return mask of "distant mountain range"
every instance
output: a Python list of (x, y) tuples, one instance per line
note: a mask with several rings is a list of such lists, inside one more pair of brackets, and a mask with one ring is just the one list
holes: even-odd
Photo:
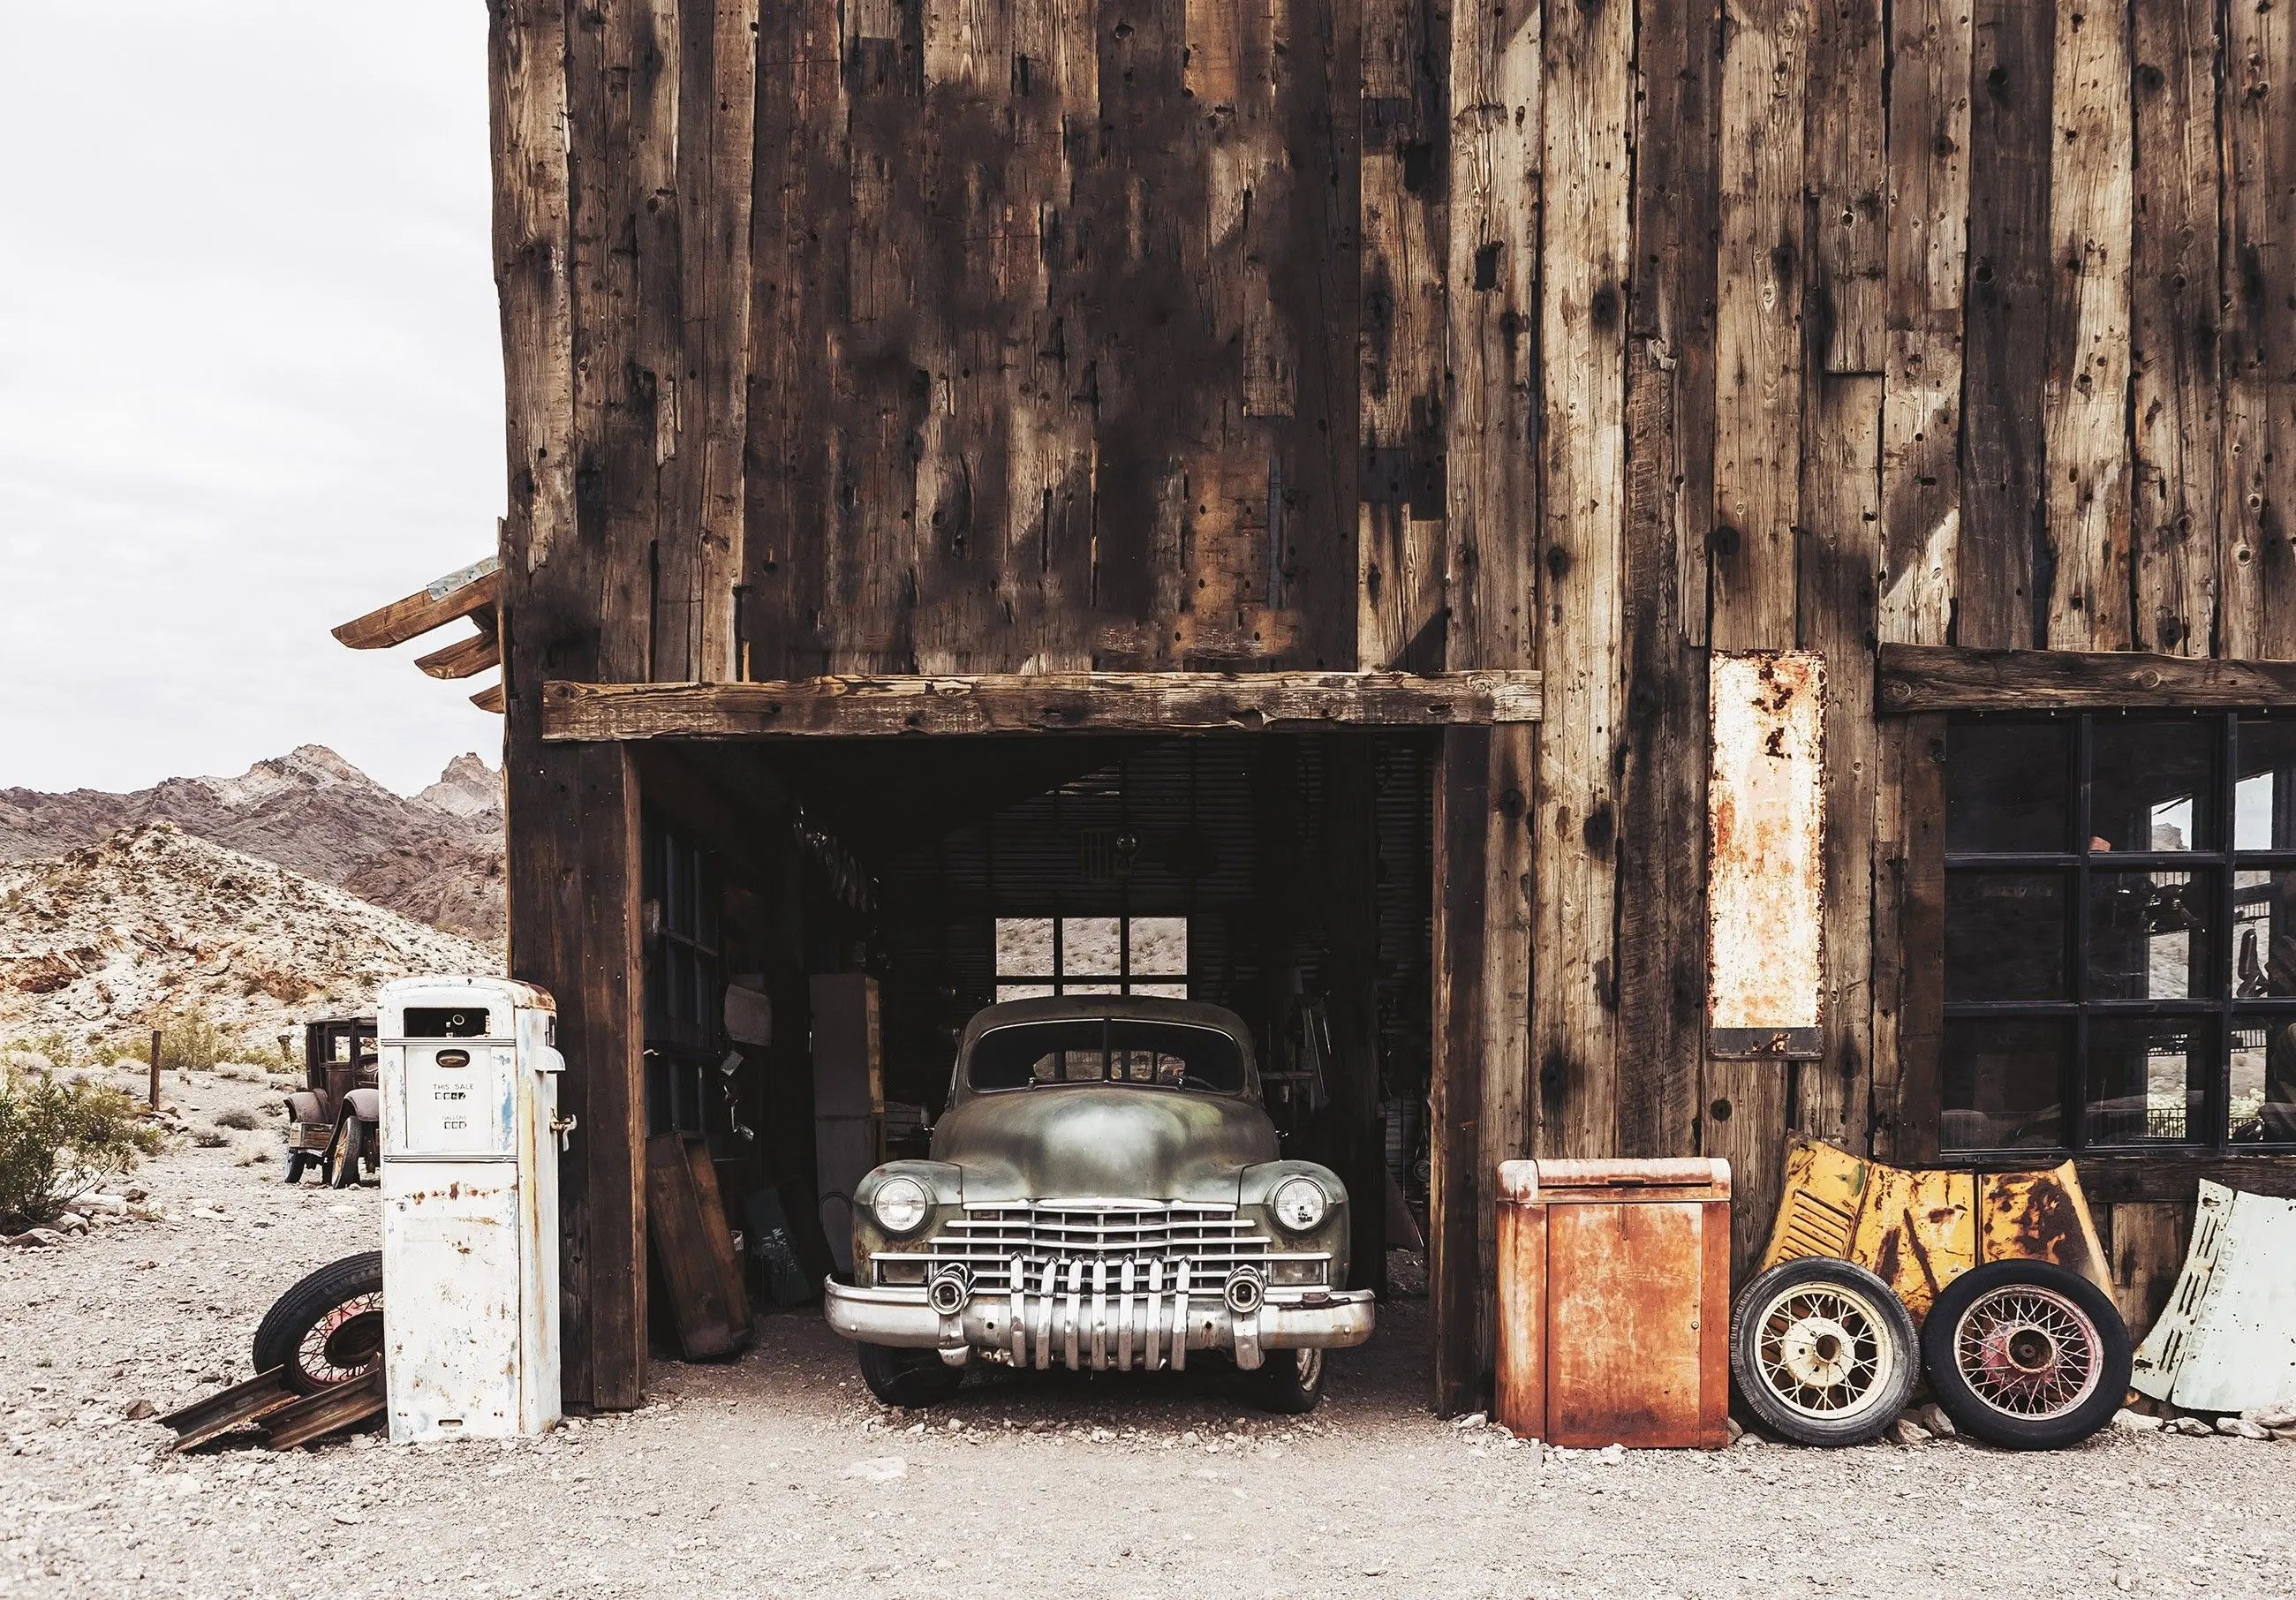
[(500, 775), (472, 753), (455, 758), (437, 782), (410, 799), (387, 789), (328, 748), (308, 744), (282, 757), (260, 761), (238, 776), (173, 778), (125, 795), (78, 789), (63, 794), (0, 789), (0, 863), (53, 858), (94, 844), (121, 831), (164, 821), (190, 836), (341, 888), (357, 898), (483, 945), (499, 947), (505, 931)]

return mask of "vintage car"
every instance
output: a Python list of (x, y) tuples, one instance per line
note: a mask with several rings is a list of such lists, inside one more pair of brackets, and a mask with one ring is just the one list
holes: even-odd
[(858, 1342), (863, 1377), (882, 1402), (914, 1407), (947, 1397), (975, 1360), (1034, 1368), (1180, 1370), (1197, 1351), (1230, 1358), (1263, 1408), (1304, 1413), (1321, 1398), (1324, 1350), (1362, 1343), (1374, 1325), (1372, 1293), (1348, 1290), (1348, 1196), (1328, 1168), (1280, 1157), (1276, 1130), (1263, 1107), (1247, 1029), (1234, 1014), (1209, 1004), (1100, 995), (1021, 1000), (990, 1006), (974, 1016), (960, 1040), (949, 1106), (932, 1130), (930, 1160), (893, 1161), (873, 1170), (856, 1192), (852, 1283), (826, 1285), (827, 1317), (838, 1332)]

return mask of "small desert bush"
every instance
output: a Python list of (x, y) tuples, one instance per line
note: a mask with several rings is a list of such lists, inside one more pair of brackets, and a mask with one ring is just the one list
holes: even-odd
[(245, 1131), (257, 1130), (262, 1124), (254, 1112), (242, 1108), (234, 1108), (219, 1113), (213, 1119), (217, 1128)]
[(204, 1009), (197, 1007), (168, 1019), (161, 1028), (160, 1054), (162, 1067), (178, 1071), (207, 1069), (222, 1061), (230, 1060), (243, 1053), (240, 1043), (214, 1022)]
[(158, 1153), (162, 1139), (157, 1130), (139, 1120), (129, 1099), (107, 1087), (49, 1072), (17, 1071), (0, 1083), (0, 1229), (11, 1232), (52, 1221), (68, 1202), (102, 1180), (132, 1169), (143, 1157)]
[(228, 1134), (214, 1129), (194, 1129), (191, 1135), (193, 1144), (199, 1148), (217, 1148), (228, 1146), (231, 1143)]

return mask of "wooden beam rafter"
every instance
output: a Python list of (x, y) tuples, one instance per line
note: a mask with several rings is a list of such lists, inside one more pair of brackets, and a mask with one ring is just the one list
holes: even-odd
[(386, 648), (403, 644), (433, 629), (495, 605), (499, 583), (500, 558), (490, 555), (414, 593), (333, 628), (332, 636), (347, 647), (363, 650)]
[(2296, 661), (2197, 659), (2134, 652), (2090, 652), (1981, 649), (1884, 643), (1879, 649), (1879, 710), (1901, 715), (1960, 710), (2037, 710), (2136, 709), (2221, 710), (2296, 705)]
[(492, 613), (480, 613), (480, 631), (416, 659), (415, 666), (428, 676), (445, 680), (465, 679), (500, 664), (499, 641), (496, 631), (484, 621)]
[(1427, 676), (1378, 672), (1287, 672), (1255, 674), (1174, 672), (823, 677), (794, 682), (701, 684), (586, 684), (551, 680), (543, 686), (544, 738), (551, 742), (808, 735), (953, 734), (1061, 731), (1180, 732), (1293, 726), (1437, 726), (1537, 722), (1540, 714), (1540, 674), (1526, 670), (1470, 670)]

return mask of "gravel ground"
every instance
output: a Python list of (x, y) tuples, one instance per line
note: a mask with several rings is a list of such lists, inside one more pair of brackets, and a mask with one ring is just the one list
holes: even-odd
[[(1335, 1360), (1326, 1405), (1304, 1423), (1250, 1415), (1214, 1376), (978, 1380), (931, 1417), (886, 1413), (868, 1400), (845, 1348), (809, 1313), (769, 1317), (745, 1359), (717, 1367), (657, 1362), (647, 1407), (510, 1448), (393, 1448), (370, 1435), (283, 1455), (247, 1448), (184, 1459), (164, 1454), (165, 1430), (122, 1415), (138, 1399), (164, 1410), (247, 1375), (248, 1342), (260, 1313), (295, 1277), (373, 1239), (375, 1193), (284, 1188), (277, 1164), (237, 1164), (277, 1138), (269, 1126), (219, 1147), (176, 1149), (137, 1175), (169, 1219), (107, 1225), (59, 1250), (0, 1250), (0, 1596), (401, 1596), (413, 1585), (485, 1596), (946, 1595), (1605, 1596), (2296, 1595), (2296, 1447), (2109, 1432), (2077, 1451), (2020, 1457), (1949, 1441), (1831, 1452), (1747, 1444), (1719, 1454), (1541, 1452), (1427, 1414), (1423, 1303), (1391, 1305), (1374, 1344)], [(267, 1087), (203, 1078), (172, 1087), (194, 1126), (270, 1098)]]

